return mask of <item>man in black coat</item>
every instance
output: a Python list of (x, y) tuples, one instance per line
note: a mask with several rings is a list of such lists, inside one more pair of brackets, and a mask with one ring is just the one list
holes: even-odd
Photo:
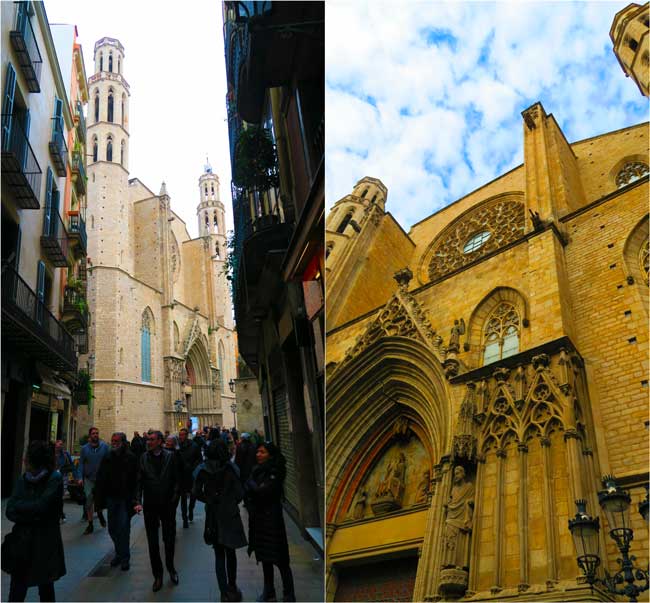
[[(182, 470), (180, 496), (181, 496), (181, 507), (183, 523), (183, 527), (188, 529), (189, 525), (188, 520), (193, 522), (193, 514), (196, 502), (196, 499), (192, 491), (193, 481), (193, 473), (195, 469), (203, 460), (199, 446), (193, 442), (188, 437), (188, 429), (182, 428), (179, 432), (179, 453), (182, 460)], [(189, 496), (189, 517), (187, 506)]]
[(172, 583), (178, 585), (179, 578), (174, 566), (175, 530), (175, 513), (180, 491), (180, 481), (177, 472), (177, 465), (171, 452), (163, 449), (163, 434), (159, 431), (155, 431), (148, 435), (148, 451), (140, 457), (136, 497), (138, 502), (133, 509), (138, 513), (143, 510), (151, 565), (154, 578), (153, 591), (157, 592), (162, 587), (163, 567), (160, 555), (158, 532), (158, 525), (162, 524), (162, 536), (165, 549), (165, 561)]
[(111, 450), (102, 460), (97, 475), (95, 490), (95, 496), (98, 508), (108, 508), (108, 530), (115, 547), (115, 557), (111, 562), (111, 566), (121, 565), (121, 569), (125, 571), (130, 568), (130, 521), (133, 514), (133, 508), (136, 503), (137, 457), (128, 449), (125, 434), (117, 431), (111, 438)]
[(235, 461), (239, 469), (242, 483), (246, 482), (252, 470), (256, 463), (256, 447), (251, 440), (250, 434), (246, 432), (241, 434), (241, 440), (236, 450)]
[(135, 431), (132, 439), (130, 448), (133, 453), (138, 459), (146, 450), (146, 439), (141, 437), (137, 431)]

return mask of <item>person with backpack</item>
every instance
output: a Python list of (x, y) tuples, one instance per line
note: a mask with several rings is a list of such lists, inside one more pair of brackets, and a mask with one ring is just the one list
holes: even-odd
[(211, 441), (206, 451), (206, 461), (196, 468), (193, 491), (196, 498), (205, 503), (206, 515), (204, 534), (205, 543), (213, 547), (215, 555), (215, 568), (222, 601), (242, 601), (242, 593), (237, 584), (237, 568), (236, 549), (246, 546), (247, 543), (239, 510), (239, 504), (244, 496), (237, 466), (231, 460), (227, 445), (220, 437)]

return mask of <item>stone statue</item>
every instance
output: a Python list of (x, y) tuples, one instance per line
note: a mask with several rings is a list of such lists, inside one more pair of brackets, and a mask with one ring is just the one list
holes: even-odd
[(398, 459), (393, 468), (392, 475), (390, 479), (389, 490), (394, 500), (401, 501), (401, 496), (404, 490), (406, 469), (406, 458), (403, 452), (401, 452)]
[(428, 497), (430, 486), (430, 472), (428, 469), (423, 472), (422, 478), (417, 487), (416, 497), (415, 500), (415, 504), (418, 504), (426, 502)]
[(400, 452), (398, 456), (388, 463), (383, 479), (379, 483), (371, 504), (372, 509), (375, 514), (379, 514), (399, 509), (402, 507), (402, 500), (405, 488), (406, 468), (406, 458), (404, 453)]
[(454, 568), (467, 569), (469, 565), (469, 552), (470, 536), (472, 525), (474, 501), (474, 484), (466, 478), (465, 469), (461, 466), (456, 466), (453, 471), (453, 484), (450, 497), (446, 507), (447, 511), (443, 539), (444, 545), (442, 563), (442, 568)]
[(452, 351), (459, 352), (460, 348), (460, 336), (465, 333), (465, 326), (464, 319), (462, 318), (459, 320), (454, 320), (454, 325), (451, 330), (451, 334), (448, 347), (448, 351)]
[(353, 519), (361, 519), (364, 517), (367, 498), (367, 493), (364, 489), (360, 495), (355, 504), (353, 512)]
[(393, 461), (390, 461), (387, 466), (383, 478), (380, 482), (375, 493), (376, 498), (379, 498), (385, 495), (389, 488), (390, 482), (390, 477), (392, 472), (393, 466)]

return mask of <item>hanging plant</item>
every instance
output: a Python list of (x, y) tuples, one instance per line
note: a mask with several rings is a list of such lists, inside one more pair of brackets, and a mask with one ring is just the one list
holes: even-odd
[(233, 184), (238, 187), (253, 190), (262, 191), (277, 187), (279, 183), (279, 176), (275, 146), (272, 139), (270, 131), (258, 126), (250, 126), (241, 132), (236, 143), (233, 177)]

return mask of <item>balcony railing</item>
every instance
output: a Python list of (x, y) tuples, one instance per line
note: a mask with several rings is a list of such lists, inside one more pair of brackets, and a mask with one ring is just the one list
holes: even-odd
[(84, 354), (88, 353), (88, 333), (86, 329), (85, 329), (73, 334), (73, 337), (75, 342), (76, 350), (78, 354)]
[(3, 338), (11, 346), (10, 350), (19, 350), (53, 368), (66, 371), (76, 371), (77, 363), (73, 338), (20, 276), (11, 265), (4, 264), (2, 268), (2, 328)]
[(67, 267), (68, 243), (68, 235), (64, 223), (55, 206), (46, 208), (43, 225), (43, 230), (41, 238), (41, 247), (44, 253), (56, 267)]
[(57, 118), (53, 118), (52, 121), (53, 122), (52, 135), (49, 145), (50, 155), (56, 172), (58, 176), (62, 177), (66, 176), (66, 170), (68, 159), (68, 150), (64, 134), (61, 128), (61, 119)]
[(40, 209), (39, 198), (42, 172), (28, 139), (15, 114), (2, 114), (2, 178), (13, 192), (16, 205), (22, 209)]
[(78, 133), (81, 140), (86, 140), (86, 124), (85, 117), (83, 111), (83, 106), (81, 102), (77, 100), (76, 104), (76, 108), (75, 117), (77, 121), (77, 125), (76, 123)]
[(62, 321), (70, 332), (74, 333), (87, 329), (88, 321), (88, 307), (85, 297), (75, 288), (66, 285), (64, 292), (64, 299)]
[(87, 236), (85, 222), (79, 213), (70, 212), (69, 216), (68, 235), (71, 240), (78, 240), (80, 249), (83, 255), (85, 255), (87, 250)]
[(86, 191), (86, 174), (84, 166), (83, 159), (81, 152), (77, 150), (74, 150), (72, 158), (72, 168), (73, 174), (76, 174), (75, 187), (78, 194), (83, 195)]
[(10, 37), (12, 45), (17, 55), (21, 70), (26, 80), (27, 86), (30, 92), (40, 92), (40, 76), (42, 65), (42, 59), (31, 22), (29, 1), (16, 2), (17, 6), (16, 24), (15, 29), (10, 32)]

